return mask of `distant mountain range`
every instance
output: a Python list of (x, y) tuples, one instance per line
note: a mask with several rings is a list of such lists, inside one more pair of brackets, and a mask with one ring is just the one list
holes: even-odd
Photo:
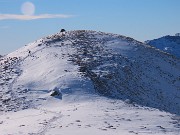
[(172, 36), (168, 35), (157, 39), (145, 41), (145, 43), (152, 46), (157, 48), (161, 50), (177, 57), (178, 58), (180, 58), (180, 33), (176, 33), (178, 34), (175, 34), (175, 36)]

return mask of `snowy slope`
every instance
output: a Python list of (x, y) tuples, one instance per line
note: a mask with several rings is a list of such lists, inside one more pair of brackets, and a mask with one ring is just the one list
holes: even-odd
[[(0, 133), (5, 134), (58, 134), (102, 134), (139, 134), (179, 134), (180, 99), (180, 65), (179, 59), (173, 57), (135, 40), (124, 36), (100, 32), (81, 30), (83, 31), (71, 31), (64, 33), (58, 33), (38, 40), (33, 43), (27, 45), (22, 48), (3, 57), (0, 62), (1, 69), (0, 80)], [(60, 88), (62, 95), (62, 99), (57, 98), (50, 96), (55, 87)]]
[(157, 39), (145, 41), (145, 43), (146, 43), (161, 50), (163, 50), (163, 51), (175, 56), (178, 58), (180, 58), (180, 36), (171, 36), (167, 35), (169, 36), (165, 36)]

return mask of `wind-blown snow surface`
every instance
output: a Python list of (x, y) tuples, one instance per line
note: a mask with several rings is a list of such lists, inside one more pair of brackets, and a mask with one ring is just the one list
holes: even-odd
[[(15, 135), (24, 134), (39, 135), (50, 134), (54, 135), (75, 134), (119, 135), (136, 134), (173, 134), (178, 135), (180, 131), (179, 115), (180, 113), (180, 65), (179, 60), (137, 41), (130, 38), (118, 35), (92, 31), (72, 31), (64, 33), (58, 33), (36, 41), (10, 54), (1, 58), (0, 91), (0, 133), (3, 135), (11, 134)], [(50, 97), (51, 91), (55, 87), (60, 88), (62, 95), (62, 100), (57, 97)]]
[(165, 36), (157, 39), (145, 41), (145, 43), (146, 43), (161, 50), (177, 57), (178, 58), (180, 58), (180, 36), (171, 36), (167, 35), (169, 36)]

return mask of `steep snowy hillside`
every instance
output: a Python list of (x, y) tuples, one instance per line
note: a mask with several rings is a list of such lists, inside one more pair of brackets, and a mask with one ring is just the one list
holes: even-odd
[(163, 50), (163, 51), (173, 55), (177, 57), (178, 58), (180, 58), (180, 37), (177, 33), (176, 36), (168, 36), (170, 35), (162, 37), (157, 39), (145, 41), (145, 43), (146, 43), (161, 50)]
[[(71, 135), (72, 133), (81, 134), (101, 134), (105, 135), (111, 134), (115, 135), (124, 134), (177, 134), (180, 132), (179, 128), (180, 100), (180, 60), (173, 57), (135, 40), (131, 38), (113, 34), (91, 31), (80, 30), (78, 31), (71, 31), (63, 33), (58, 33), (36, 41), (2, 58), (0, 62), (0, 119), (0, 133), (5, 134), (36, 134), (40, 135), (47, 134), (67, 134)], [(59, 89), (61, 95), (53, 97), (53, 89)]]

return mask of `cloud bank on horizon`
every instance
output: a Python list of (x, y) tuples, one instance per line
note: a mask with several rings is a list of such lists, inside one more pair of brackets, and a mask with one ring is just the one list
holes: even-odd
[(12, 14), (0, 14), (0, 20), (29, 20), (42, 19), (46, 19), (50, 18), (48, 19), (53, 18), (70, 18), (74, 16), (72, 15), (58, 14), (48, 14), (34, 15), (26, 15)]

